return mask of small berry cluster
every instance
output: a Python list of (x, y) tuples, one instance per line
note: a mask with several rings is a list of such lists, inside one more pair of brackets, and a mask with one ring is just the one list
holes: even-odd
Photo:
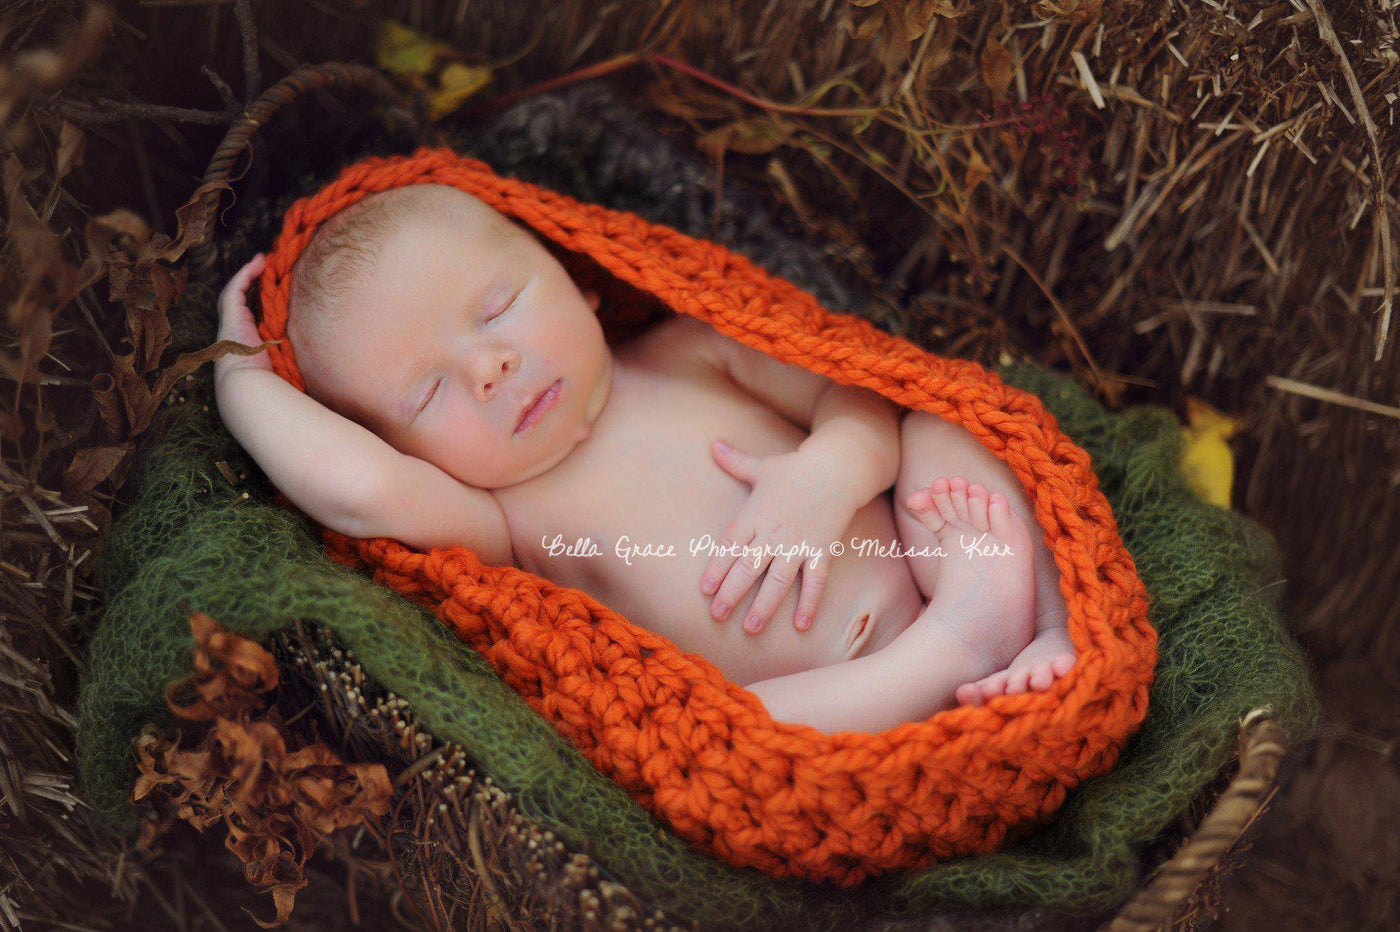
[(1036, 143), (1051, 163), (1051, 186), (1056, 192), (1070, 197), (1078, 192), (1081, 175), (1088, 168), (1089, 158), (1078, 151), (1078, 131), (1071, 126), (1067, 112), (1057, 99), (1048, 94), (1041, 94), (1022, 102), (1007, 99), (995, 102), (989, 123), (1011, 127), (1028, 146)]

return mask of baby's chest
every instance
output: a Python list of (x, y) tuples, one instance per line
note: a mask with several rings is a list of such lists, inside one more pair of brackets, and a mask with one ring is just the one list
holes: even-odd
[[(719, 438), (758, 456), (795, 450), (807, 434), (741, 390), (721, 372), (687, 371), (673, 373), (637, 367), (620, 376), (592, 438), (563, 464), (507, 497), (504, 504), (522, 567), (565, 585), (598, 590), (624, 585), (620, 572), (656, 579), (686, 563), (693, 544), (706, 533), (716, 538), (746, 500), (750, 486), (724, 472), (714, 460), (710, 445)], [(653, 572), (639, 574), (636, 559), (625, 572), (627, 553), (639, 550), (669, 564), (650, 563)], [(675, 557), (659, 556), (669, 550)]]

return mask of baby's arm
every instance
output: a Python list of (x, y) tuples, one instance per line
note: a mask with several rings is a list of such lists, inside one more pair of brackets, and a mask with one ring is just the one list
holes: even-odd
[(899, 425), (903, 413), (899, 406), (875, 392), (859, 386), (847, 386), (798, 365), (780, 361), (720, 333), (708, 324), (688, 318), (682, 326), (694, 332), (692, 336), (735, 383), (810, 434), (798, 451), (824, 456), (833, 467), (827, 475), (831, 492), (846, 491), (860, 507), (895, 483), (900, 463)]
[[(267, 351), (251, 356), (225, 356), (215, 360), (215, 386), (220, 416), (232, 434), (284, 495), (321, 525), (356, 538), (391, 537), (419, 549), (463, 545), (475, 550), (484, 562), (497, 565), (513, 562), (508, 528), (498, 503), (489, 492), (462, 484), (433, 465), (401, 453), (366, 428), (326, 408), (273, 373)], [(261, 342), (245, 302), (244, 291), (263, 266), (259, 257), (234, 276), (220, 298), (220, 338), (255, 345)]]

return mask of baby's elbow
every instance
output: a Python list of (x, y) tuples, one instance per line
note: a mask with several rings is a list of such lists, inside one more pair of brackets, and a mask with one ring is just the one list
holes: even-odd
[(400, 531), (395, 525), (397, 517), (406, 514), (401, 499), (405, 492), (401, 483), (393, 483), (387, 474), (373, 470), (362, 470), (347, 475), (337, 481), (340, 491), (335, 497), (335, 504), (329, 509), (333, 521), (322, 522), (334, 530), (351, 537), (363, 539), (382, 537), (397, 537)]

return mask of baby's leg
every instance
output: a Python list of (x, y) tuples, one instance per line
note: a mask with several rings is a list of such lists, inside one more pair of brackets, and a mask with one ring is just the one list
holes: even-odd
[[(942, 555), (912, 558), (940, 563), (939, 586), (927, 606), (906, 632), (931, 649), (941, 640), (945, 648), (940, 655), (963, 669), (954, 671), (954, 687), (1005, 669), (1032, 639), (1035, 601), (1030, 535), (1025, 524), (1013, 514), (1005, 497), (959, 477), (938, 477), (927, 489), (920, 489), (907, 498), (910, 511), (936, 539)], [(948, 700), (954, 699), (962, 687), (949, 689)]]
[(913, 622), (888, 644), (873, 653), (748, 685), (775, 719), (808, 725), (831, 734), (844, 731), (880, 732), (907, 722), (924, 720), (955, 703), (957, 689), (968, 681), (1005, 668), (1030, 639), (1033, 625), (1034, 590), (1029, 532), (1000, 495), (993, 498), (980, 486), (963, 482), (957, 491), (950, 491), (947, 479), (939, 479), (910, 498), (913, 510), (947, 553), (938, 592)]
[[(895, 518), (904, 548), (912, 551), (937, 544), (936, 535), (904, 507), (912, 494), (918, 489), (927, 489), (936, 476), (972, 477), (990, 492), (1004, 495), (1013, 514), (1030, 529), (1034, 560), (1035, 594), (1034, 637), (1007, 667), (958, 690), (958, 701), (977, 705), (996, 695), (1044, 689), (1073, 665), (1075, 653), (1067, 632), (1068, 609), (1059, 588), (1060, 574), (1022, 485), (1007, 464), (975, 439), (968, 431), (937, 416), (912, 410), (901, 421), (902, 461), (894, 492)], [(909, 557), (910, 569), (925, 598), (933, 599), (945, 561), (923, 557)]]

